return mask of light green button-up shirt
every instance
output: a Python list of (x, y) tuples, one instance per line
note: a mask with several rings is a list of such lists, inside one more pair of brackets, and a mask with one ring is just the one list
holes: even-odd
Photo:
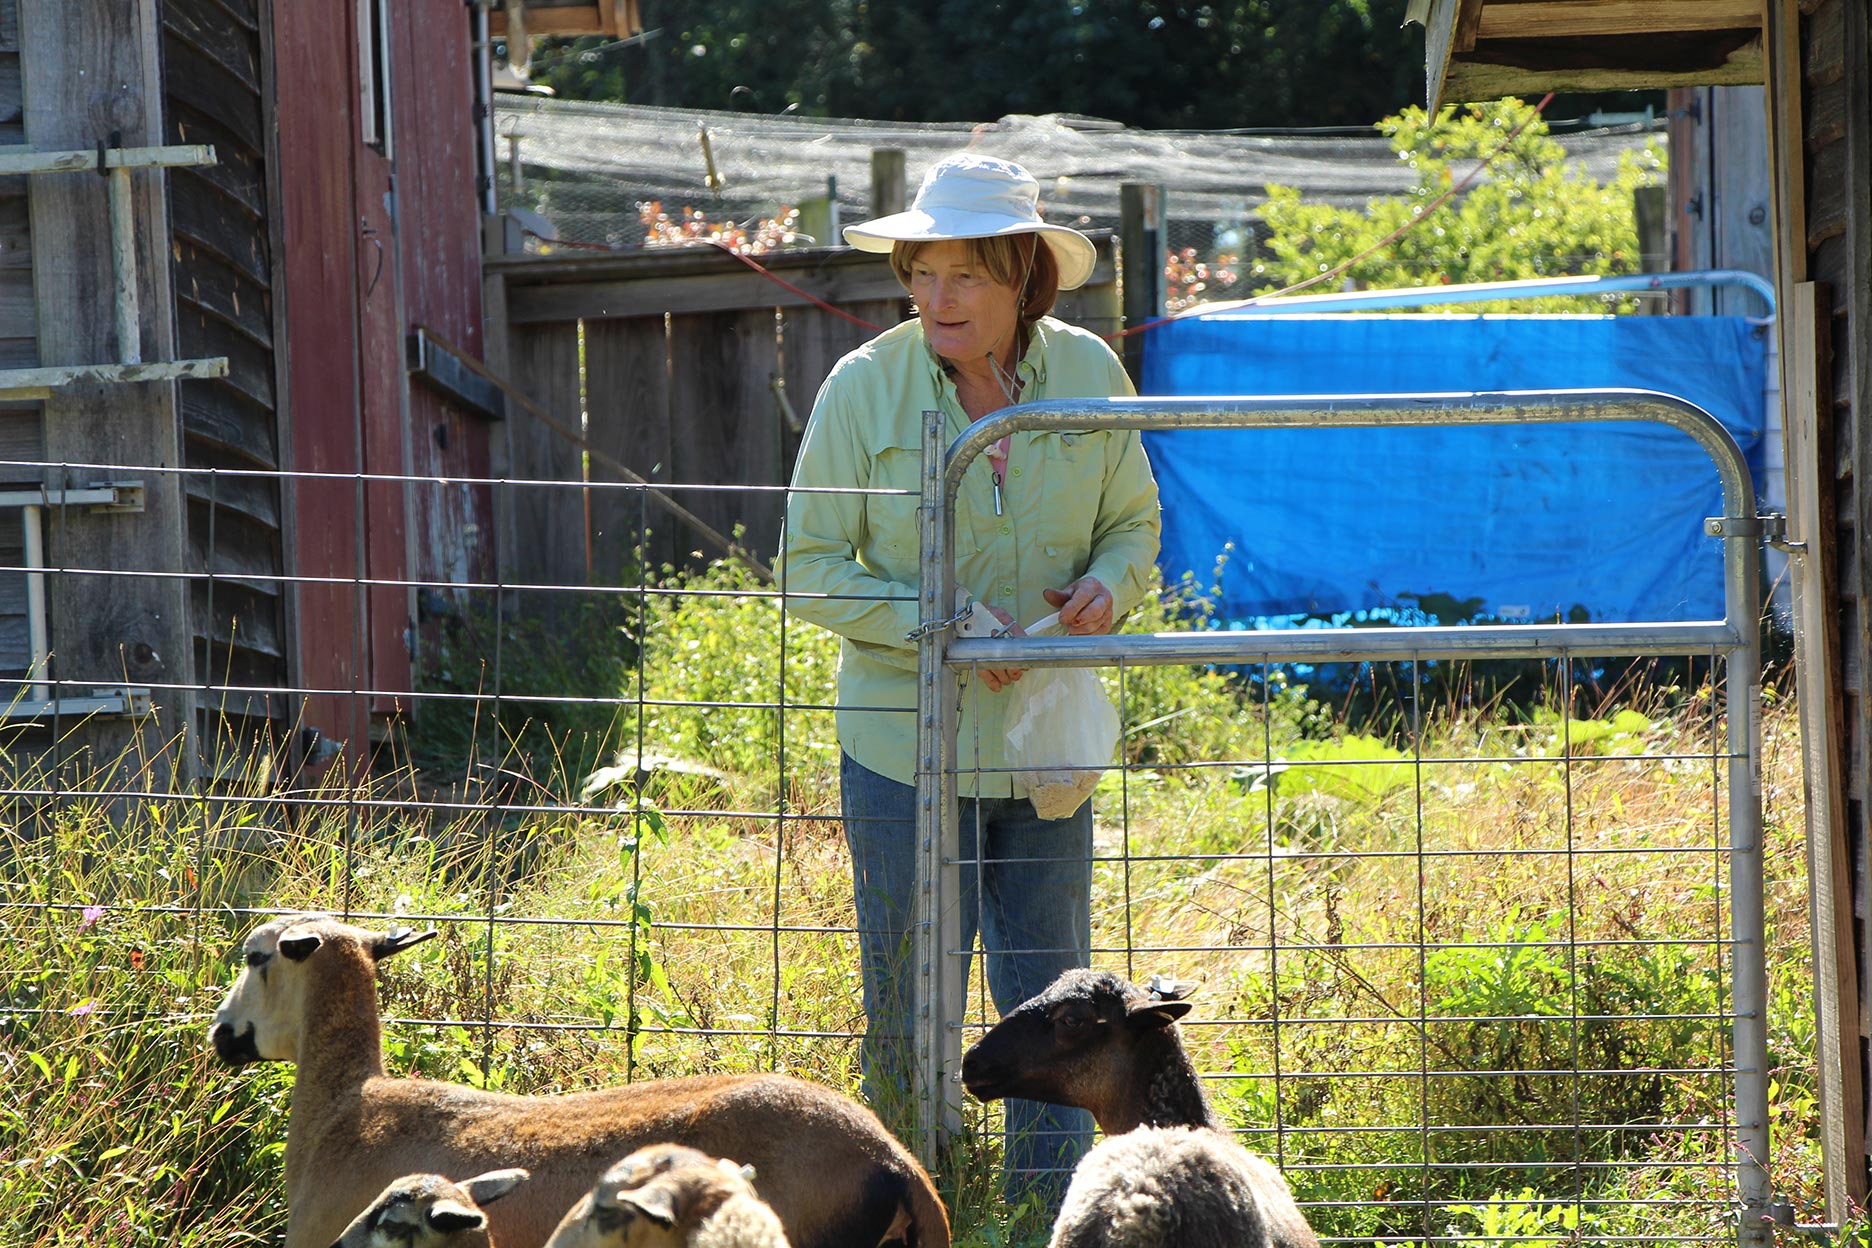
[[(840, 747), (868, 769), (905, 783), (914, 782), (916, 648), (906, 637), (918, 624), (922, 412), (940, 408), (948, 416), (947, 441), (970, 425), (954, 386), (925, 342), (920, 322), (911, 319), (842, 358), (820, 391), (797, 458), (777, 569), (790, 613), (842, 636), (836, 719)], [(1137, 431), (1102, 431), (1073, 434), (1026, 432), (1012, 435), (998, 516), (987, 454), (970, 463), (956, 503), (956, 582), (1026, 625), (1052, 612), (1041, 593), (1090, 573), (1111, 590), (1119, 617), (1141, 601), (1160, 542), (1158, 492)], [(1119, 360), (1097, 335), (1044, 317), (1019, 365), (1023, 401), (1132, 395), (1133, 389)], [(957, 754), (961, 767), (1003, 768), (1006, 697), (973, 680), (964, 698)], [(1009, 796), (1013, 791), (1006, 771), (960, 777), (964, 795)], [(900, 494), (814, 493), (826, 488), (905, 491)]]

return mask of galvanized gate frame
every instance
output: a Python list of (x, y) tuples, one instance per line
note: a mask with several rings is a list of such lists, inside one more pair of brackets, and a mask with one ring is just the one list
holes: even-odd
[[(978, 421), (945, 448), (943, 414), (925, 413), (918, 642), (917, 875), (913, 913), (914, 1033), (919, 1078), (917, 1152), (931, 1167), (960, 1126), (964, 951), (960, 947), (956, 750), (961, 670), (976, 662), (1008, 666), (1376, 661), (1590, 656), (1651, 658), (1717, 652), (1726, 658), (1732, 965), (1738, 1244), (1769, 1244), (1773, 1239), (1769, 1145), (1763, 878), (1761, 844), (1759, 569), (1766, 519), (1758, 516), (1752, 479), (1739, 446), (1715, 417), (1683, 399), (1647, 390), (1599, 390), (1249, 398), (1150, 398), (1037, 402), (1017, 405)], [(1368, 427), (1630, 421), (1653, 421), (1683, 431), (1709, 453), (1720, 477), (1724, 515), (1705, 519), (1705, 531), (1724, 540), (1725, 619), (1718, 621), (1201, 632), (1001, 639), (949, 637), (955, 593), (953, 501), (968, 463), (1006, 434), (1035, 430)]]

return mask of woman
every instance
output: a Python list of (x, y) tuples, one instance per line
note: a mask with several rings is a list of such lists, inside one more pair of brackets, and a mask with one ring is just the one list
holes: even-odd
[[(1121, 363), (1101, 338), (1048, 317), (1057, 293), (1089, 278), (1097, 253), (1084, 234), (1040, 220), (1035, 179), (1011, 162), (965, 153), (932, 166), (910, 210), (846, 228), (845, 239), (859, 249), (884, 253), (914, 301), (917, 315), (841, 359), (820, 390), (796, 463), (779, 566), (788, 611), (843, 636), (836, 714), (844, 828), (852, 852), (867, 1029), (862, 1053), (866, 1095), (895, 1128), (906, 1125), (911, 1069), (908, 952), (914, 866), (915, 680), (919, 539), (917, 522), (924, 412), (941, 409), (950, 439), (974, 422), (1014, 402), (1133, 394)], [(1055, 609), (1072, 634), (1106, 633), (1145, 593), (1160, 534), (1156, 486), (1136, 432), (1016, 433), (969, 466), (956, 502), (956, 580), (1015, 630)], [(1000, 1011), (1009, 1012), (1068, 968), (1089, 962), (1092, 820), (1089, 802), (1065, 820), (1042, 820), (1002, 769), (1005, 692), (1019, 670), (981, 670), (965, 696), (958, 739), (964, 947), (972, 947), (979, 920), (990, 990)], [(1010, 1100), (1006, 1173), (1012, 1198), (1033, 1191), (1052, 1207), (1091, 1133), (1083, 1111)], [(908, 490), (908, 495), (813, 491)]]

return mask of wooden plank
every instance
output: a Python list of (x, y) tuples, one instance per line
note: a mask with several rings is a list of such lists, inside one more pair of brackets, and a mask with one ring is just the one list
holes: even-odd
[(1459, 25), (1458, 51), (1466, 51), (1482, 40), (1537, 38), (1605, 37), (1663, 33), (1691, 33), (1760, 27), (1761, 0), (1537, 0), (1516, 3), (1495, 3), (1481, 6), (1475, 36), (1466, 47), (1459, 43), (1463, 33)]
[(1809, 209), (1805, 235), (1806, 247), (1811, 253), (1828, 240), (1845, 235), (1851, 208), (1847, 171), (1850, 155), (1846, 142), (1834, 142), (1815, 151), (1807, 162), (1807, 184), (1810, 189)]
[[(639, 314), (654, 310), (680, 314), (734, 311), (762, 304), (772, 307), (814, 306), (813, 302), (738, 265), (712, 274), (591, 284), (532, 287), (513, 285), (509, 288), (510, 317), (516, 323)], [(848, 274), (835, 288), (804, 286), (815, 298), (834, 304), (891, 297), (902, 290), (887, 266), (872, 264), (876, 271), (858, 279)]]
[[(702, 247), (569, 257), (489, 257), (488, 270), (506, 276), (509, 321), (591, 319), (659, 312), (700, 312), (737, 310), (759, 305), (774, 307), (811, 306), (811, 300), (801, 298), (716, 248)], [(768, 272), (831, 304), (900, 297), (903, 289), (876, 255), (840, 248), (787, 251), (760, 258)]]
[(224, 381), (270, 411), (273, 407), (275, 378), (271, 351), (239, 335), (229, 334), (218, 320), (211, 320), (198, 312), (179, 317), (176, 324), (178, 347), (184, 358), (208, 358), (225, 355), (229, 363)]
[(0, 409), (0, 480), (17, 481), (22, 479), (37, 480), (39, 475), (31, 469), (6, 467), (4, 461), (27, 462), (43, 461), (44, 456), (41, 424), (38, 411), (33, 409)]
[(20, 47), (18, 0), (0, 0), (0, 50), (17, 52)]
[(1848, 0), (1826, 0), (1801, 27), (1803, 75), (1810, 84), (1819, 85), (1838, 81), (1845, 72), (1847, 51), (1846, 33)]
[[(125, 5), (119, 0), (66, 0), (30, 6), (20, 15), (26, 134), (34, 147), (49, 151), (84, 149), (117, 132), (126, 147), (162, 144), (158, 40), (153, 5)], [(57, 677), (103, 683), (142, 682), (188, 686), (195, 682), (183, 582), (165, 578), (71, 576), (48, 585), (48, 616)], [(88, 364), (117, 358), (104, 190), (98, 177), (50, 176), (35, 179), (30, 195), (40, 355), (46, 365)], [(168, 385), (88, 387), (55, 395), (44, 405), (47, 459), (132, 464), (180, 464), (182, 459), (174, 386)], [(186, 517), (178, 480), (167, 473), (146, 479), (145, 511), (133, 517), (66, 512), (48, 532), (49, 557), (68, 567), (182, 569)], [(143, 359), (176, 358), (168, 254), (169, 220), (160, 173), (131, 174)], [(180, 689), (158, 689), (153, 724), (99, 724), (85, 734), (105, 758), (118, 757), (144, 731), (159, 731), (163, 742), (195, 720), (193, 695)], [(193, 775), (193, 758), (150, 741), (154, 783)]]
[(1426, 102), (1430, 112), (1435, 113), (1444, 101), (1444, 90), (1450, 66), (1456, 27), (1459, 17), (1459, 0), (1430, 0), (1429, 13), (1424, 17), (1425, 29)]
[(1847, 128), (1846, 103), (1846, 89), (1843, 81), (1837, 79), (1831, 82), (1815, 85), (1810, 82), (1806, 98), (1804, 146), (1811, 153), (1842, 140)]
[(1499, 40), (1481, 43), (1467, 59), (1451, 61), (1442, 99), (1444, 103), (1494, 100), (1509, 94), (1537, 97), (1544, 91), (1585, 91), (1670, 88), (1703, 85), (1739, 85), (1763, 82), (1759, 33), (1750, 29), (1706, 35), (1636, 35), (1617, 38)]
[[(496, 488), (495, 507), (513, 509), (516, 543), (508, 573), (512, 584), (583, 585), (588, 576), (581, 451), (528, 413), (515, 410), (505, 422), (511, 431), (512, 479), (546, 484), (511, 484)], [(565, 322), (530, 326), (515, 330), (511, 347), (515, 383), (554, 418), (576, 430), (581, 422), (578, 324)], [(523, 612), (538, 619), (558, 620), (565, 595), (528, 595), (521, 603)]]
[(1454, 53), (1466, 53), (1473, 49), (1482, 29), (1485, 0), (1459, 0), (1456, 11), (1454, 28), (1450, 37), (1449, 52)]
[(267, 466), (278, 462), (279, 452), (275, 434), (264, 418), (268, 409), (232, 387), (217, 381), (191, 381), (182, 383), (179, 404), (183, 426), (192, 446), (198, 440), (244, 459), (257, 466)]
[[(651, 482), (669, 483), (673, 466), (668, 348), (664, 316), (598, 320), (585, 323), (588, 435), (593, 445)], [(639, 488), (592, 489), (589, 507), (593, 584), (627, 584), (636, 568), (656, 568), (677, 558), (676, 526), (672, 518)], [(614, 470), (594, 456), (589, 475), (593, 483), (621, 481)]]
[(201, 179), (178, 180), (172, 182), (170, 199), (174, 212), (174, 225), (177, 233), (220, 256), (257, 284), (271, 286), (267, 224), (256, 218), (238, 201), (222, 194), (208, 181)]
[[(669, 339), (672, 482), (784, 486), (787, 470), (782, 455), (781, 421), (771, 397), (771, 382), (780, 370), (778, 337), (772, 309), (758, 308), (740, 312), (671, 317)], [(745, 526), (744, 545), (765, 562), (778, 545), (782, 493), (720, 489), (676, 494), (677, 501), (720, 533), (732, 535), (737, 526)], [(703, 548), (700, 539), (685, 528), (679, 535), (679, 549), (685, 553)]]
[(18, 54), (13, 52), (0, 53), (0, 125), (21, 128), (23, 138), (23, 122), (24, 108), (21, 67)]
[(218, 119), (251, 151), (261, 151), (264, 141), (254, 103), (258, 91), (228, 67), (186, 43), (170, 38), (165, 45), (165, 84), (168, 94), (200, 114)]
[[(180, 180), (200, 179), (255, 220), (263, 219), (267, 212), (265, 168), (261, 154), (244, 150), (219, 123), (194, 112), (185, 105), (171, 100), (167, 118), (169, 137), (179, 144), (206, 144), (213, 147), (218, 158), (216, 164), (176, 170), (171, 174), (171, 186)], [(255, 110), (261, 107), (256, 99)]]
[(214, 63), (257, 97), (261, 89), (259, 49), (253, 31), (228, 20), (228, 12), (209, 0), (165, 0), (161, 7), (165, 40), (170, 56), (175, 45), (186, 45), (199, 56)]
[[(209, 632), (196, 634), (200, 641), (212, 641), (214, 650), (225, 652), (231, 646), (274, 659), (283, 657), (284, 646), (277, 602), (263, 595), (255, 595), (251, 588), (226, 581), (216, 580), (211, 602), (209, 583), (199, 581), (194, 583), (191, 605), (193, 614), (199, 620), (212, 620)], [(207, 679), (218, 682), (222, 673), (211, 669)]]
[[(181, 316), (196, 314), (217, 321), (225, 332), (240, 335), (252, 346), (271, 353), (273, 323), (271, 291), (225, 262), (224, 258), (178, 235), (175, 244), (175, 280)], [(210, 356), (225, 353), (213, 347), (214, 330), (204, 334), (204, 348)]]
[[(1782, 318), (1791, 384), (1784, 407), (1789, 483), (1789, 538), (1805, 551), (1793, 561), (1797, 670), (1802, 682), (1799, 699), (1805, 782), (1810, 895), (1813, 899), (1817, 988), (1823, 1007), (1818, 1049), (1821, 1095), (1832, 1104), (1822, 1119), (1827, 1188), (1841, 1199), (1840, 1216), (1853, 1187), (1846, 1172), (1864, 1168), (1848, 1161), (1865, 1156), (1863, 1095), (1859, 1055), (1859, 1002), (1854, 953), (1852, 874), (1844, 796), (1844, 691), (1835, 657), (1840, 647), (1832, 518), (1836, 511), (1833, 466), (1821, 457), (1833, 445), (1832, 406), (1826, 384), (1830, 314), (1815, 283), (1800, 283)], [(1864, 1198), (1863, 1176), (1856, 1196)]]
[[(609, 0), (576, 0), (572, 3), (555, 4), (552, 0), (528, 0), (525, 25), (529, 37), (619, 34)], [(495, 37), (504, 37), (507, 31), (505, 8), (497, 6), (489, 11), (489, 33)], [(639, 26), (622, 34), (635, 34), (641, 31)]]
[[(191, 473), (185, 479), (185, 491), (192, 513), (212, 506), (222, 513), (232, 513), (248, 522), (275, 531), (275, 546), (269, 549), (273, 571), (279, 571), (279, 552), (277, 548), (277, 532), (281, 523), (277, 481), (271, 478), (250, 476), (244, 473), (229, 473), (209, 475)], [(191, 459), (202, 453), (191, 446)]]

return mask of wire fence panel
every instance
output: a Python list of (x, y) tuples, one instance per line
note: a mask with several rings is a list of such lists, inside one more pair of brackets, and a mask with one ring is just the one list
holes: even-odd
[[(1682, 401), (1632, 391), (1561, 394), (1030, 403), (992, 415), (943, 448), (943, 421), (932, 414), (924, 444), (922, 633), (919, 656), (918, 782), (938, 795), (918, 810), (920, 1148), (934, 1162), (963, 1130), (961, 1053), (966, 1038), (992, 1021), (987, 968), (961, 933), (989, 920), (964, 914), (963, 869), (987, 873), (993, 861), (963, 848), (955, 796), (971, 750), (956, 738), (958, 699), (944, 669), (1120, 663), (1145, 663), (1264, 665), (1320, 657), (1403, 666), (1413, 691), (1423, 664), (1437, 659), (1555, 657), (1561, 664), (1559, 757), (1531, 756), (1483, 736), (1479, 751), (1427, 734), (1416, 696), (1400, 705), (1404, 745), (1310, 763), (1307, 789), (1394, 796), (1403, 809), (1360, 828), (1278, 836), (1275, 797), (1300, 787), (1267, 747), (1222, 760), (1260, 786), (1261, 810), (1231, 812), (1233, 851), (1189, 860), (1134, 860), (1129, 844), (1093, 848), (1095, 871), (1124, 879), (1123, 940), (1107, 926), (1095, 953), (1133, 976), (1199, 957), (1210, 965), (1219, 1013), (1193, 1038), (1199, 1070), (1230, 1072), (1217, 1096), (1255, 1147), (1279, 1157), (1327, 1231), (1363, 1239), (1438, 1238), (1474, 1220), (1488, 1239), (1540, 1234), (1651, 1238), (1629, 1212), (1667, 1198), (1624, 1195), (1599, 1174), (1625, 1175), (1625, 1132), (1642, 1121), (1655, 1137), (1667, 1085), (1681, 1101), (1684, 1166), (1716, 1169), (1735, 1185), (1688, 1203), (1672, 1238), (1771, 1239), (1759, 725), (1758, 534), (1751, 479), (1738, 449), (1715, 419)], [(955, 587), (953, 499), (964, 468), (996, 438), (1022, 430), (1513, 423), (1638, 416), (1686, 431), (1710, 453), (1723, 486), (1726, 515), (1709, 521), (1725, 541), (1726, 619), (1702, 624), (1335, 630), (993, 640), (945, 638)], [(1707, 655), (1708, 744), (1670, 759), (1580, 757), (1571, 736), (1575, 663), (1655, 653), (1669, 632)], [(1653, 768), (1671, 761), (1688, 770), (1695, 823), (1664, 838), (1581, 831), (1608, 790), (1604, 765)], [(1526, 824), (1487, 844), (1463, 815), (1479, 768), (1503, 768), (1531, 799)], [(1704, 919), (1668, 933), (1628, 909), (1633, 870), (1685, 878)], [(1381, 912), (1345, 915), (1329, 898), (1351, 876)], [(1218, 888), (1265, 901), (1263, 916), (1198, 901)], [(1218, 931), (1215, 914), (1242, 915)]]
[[(280, 1076), (222, 1071), (202, 1039), (246, 931), (279, 911), (316, 908), (442, 932), (381, 970), (388, 1069), (513, 1091), (554, 1091), (703, 1071), (789, 1070), (856, 1093), (863, 1015), (849, 853), (840, 825), (832, 706), (836, 640), (786, 615), (780, 588), (743, 563), (674, 570), (645, 558), (666, 527), (646, 485), (608, 480), (595, 460), (554, 482), (16, 463), (15, 478), (179, 479), (189, 495), (321, 500), (294, 523), (346, 526), (384, 496), (415, 512), (480, 497), (498, 534), (527, 509), (562, 516), (563, 543), (529, 542), (463, 575), (414, 551), (408, 566), (272, 564), (218, 546), (241, 532), (219, 528), (179, 566), (79, 566), (61, 557), (57, 507), (46, 508), (44, 558), (5, 557), (0, 583), (58, 582), (49, 648), (15, 670), (0, 734), (0, 1049), (10, 1161), (0, 1238), (42, 1238), (50, 1227), (127, 1241), (126, 1217), (159, 1242), (207, 1243), (284, 1226), (278, 1162), (291, 1098)], [(1219, 1113), (1249, 1146), (1277, 1160), (1327, 1240), (1692, 1242), (1754, 1236), (1768, 1203), (1766, 1014), (1761, 877), (1763, 775), (1752, 615), (1680, 624), (1237, 637), (1201, 616), (1200, 587), (1171, 587), (1116, 639), (932, 640), (950, 667), (1000, 660), (1097, 667), (1125, 725), (1119, 756), (1094, 793), (1092, 962), (1141, 980), (1158, 971), (1201, 984), (1183, 1035)], [(321, 598), (315, 618), (289, 608), (279, 638), (291, 679), (269, 683), (221, 661), (248, 627), (238, 611), (190, 620), (203, 645), (152, 676), (71, 668), (58, 646), (125, 577), (182, 585), (197, 602)], [(942, 1083), (929, 1093), (962, 1133), (933, 1154), (962, 1244), (1045, 1237), (1000, 1204), (991, 1110)], [(957, 980), (934, 1044), (953, 1055), (996, 1019), (978, 965), (961, 992), (959, 942), (940, 947)], [(1303, 668), (1348, 664), (1362, 690), (1391, 690), (1397, 719), (1356, 728)], [(715, 505), (718, 520), (772, 511), (783, 490), (666, 483), (654, 488)], [(392, 610), (416, 677), (406, 689), (376, 683), (370, 612)], [(1550, 693), (1513, 714), (1491, 705), (1476, 670), (1522, 661)], [(1804, 896), (1775, 860), (1774, 932), (1804, 931)], [(584, 569), (586, 517), (603, 521), (613, 557)], [(1800, 795), (1786, 756), (1766, 769), (1780, 811)], [(1745, 480), (1723, 463), (1732, 514), (1751, 515)], [(576, 341), (540, 347), (564, 370)], [(1796, 814), (1766, 828), (1784, 846)], [(960, 742), (943, 776), (967, 770)]]

